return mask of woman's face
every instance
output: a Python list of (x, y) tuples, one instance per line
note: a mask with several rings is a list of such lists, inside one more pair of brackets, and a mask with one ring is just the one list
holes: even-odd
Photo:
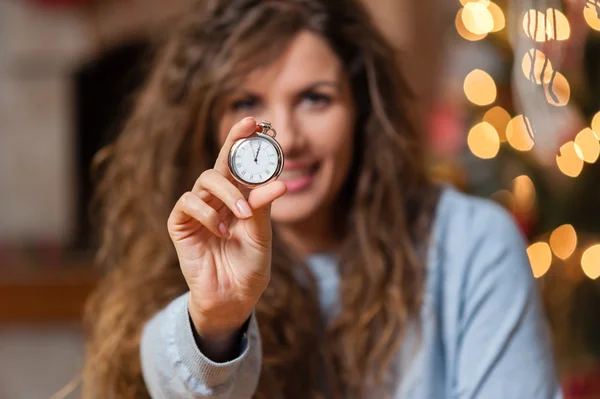
[(312, 33), (302, 32), (295, 37), (282, 55), (266, 68), (252, 72), (245, 80), (244, 84), (226, 99), (225, 111), (219, 127), (219, 136), (222, 144), (231, 126), (244, 117), (251, 116), (258, 121), (265, 120), (270, 121), (277, 132), (277, 138), (284, 152), (285, 160), (284, 169), (279, 179), (285, 183), (288, 190), (285, 195), (274, 202), (270, 211), (274, 222), (287, 223), (301, 222), (312, 216), (319, 216), (328, 211), (347, 176), (350, 166), (353, 149), (353, 135), (355, 120), (355, 110), (350, 86), (339, 59), (324, 40)]

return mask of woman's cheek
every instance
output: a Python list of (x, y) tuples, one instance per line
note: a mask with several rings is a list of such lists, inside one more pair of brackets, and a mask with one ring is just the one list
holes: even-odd
[(311, 119), (309, 130), (313, 143), (317, 144), (319, 149), (332, 154), (336, 154), (346, 148), (352, 139), (353, 132), (352, 123), (352, 116), (350, 112), (343, 107), (331, 107), (328, 111), (313, 115)]

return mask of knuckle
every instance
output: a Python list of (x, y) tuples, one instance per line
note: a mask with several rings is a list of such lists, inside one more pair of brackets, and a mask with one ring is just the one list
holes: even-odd
[(198, 178), (197, 178), (195, 186), (198, 187), (199, 187), (203, 186), (206, 181), (206, 175), (207, 171), (203, 171), (205, 172), (202, 172)]
[(182, 204), (184, 208), (188, 208), (192, 207), (195, 202), (194, 199), (194, 195), (193, 193), (188, 191), (183, 194), (180, 199), (181, 203)]
[(218, 177), (219, 173), (219, 172), (214, 169), (208, 169), (203, 172), (202, 172), (197, 181), (197, 186), (200, 187), (204, 187), (208, 185), (211, 181), (215, 181), (213, 180)]
[(206, 180), (208, 174), (209, 176), (211, 169), (205, 169), (200, 175), (197, 180), (198, 181), (202, 182), (202, 181)]
[(204, 176), (208, 178), (218, 177), (220, 174), (216, 169), (212, 168), (210, 168), (203, 172)]
[(218, 215), (215, 209), (212, 208), (207, 206), (206, 208), (202, 210), (202, 214), (204, 218), (206, 221), (210, 221), (212, 223), (216, 223), (216, 220)]

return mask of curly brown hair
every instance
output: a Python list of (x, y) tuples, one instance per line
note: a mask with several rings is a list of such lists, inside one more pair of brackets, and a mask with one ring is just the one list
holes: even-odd
[(215, 130), (225, 93), (237, 86), (246, 74), (277, 56), (296, 34), (306, 29), (323, 37), (343, 62), (349, 77), (358, 115), (355, 133), (355, 150), (352, 169), (339, 196), (337, 222), (342, 246), (339, 255), (341, 313), (328, 326), (322, 326), (318, 297), (312, 275), (301, 259), (297, 259), (280, 238), (275, 224), (271, 282), (255, 309), (264, 349), (261, 375), (256, 397), (315, 397), (320, 389), (316, 367), (325, 360), (329, 393), (361, 397), (365, 390), (378, 386), (390, 367), (391, 359), (402, 343), (408, 321), (418, 320), (425, 280), (426, 248), (438, 194), (425, 172), (422, 138), (410, 119), (412, 100), (409, 88), (400, 75), (396, 51), (388, 44), (358, 0), (205, 0), (196, 2), (165, 39), (147, 82), (137, 98), (133, 111), (118, 140), (98, 154), (96, 163), (101, 177), (96, 191), (103, 227), (98, 262), (109, 271), (86, 305), (85, 323), (89, 337), (83, 379), (83, 398), (148, 397), (141, 371), (139, 349), (141, 332), (147, 320), (187, 290), (165, 222), (177, 199), (192, 186), (198, 175), (214, 164), (218, 152)]

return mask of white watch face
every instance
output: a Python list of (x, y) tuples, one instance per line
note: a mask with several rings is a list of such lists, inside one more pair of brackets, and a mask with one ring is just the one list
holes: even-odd
[(265, 182), (272, 178), (276, 173), (278, 169), (279, 158), (277, 150), (271, 142), (266, 139), (259, 137), (252, 137), (242, 142), (236, 149), (231, 165), (238, 177), (247, 182), (253, 184), (260, 184)]

